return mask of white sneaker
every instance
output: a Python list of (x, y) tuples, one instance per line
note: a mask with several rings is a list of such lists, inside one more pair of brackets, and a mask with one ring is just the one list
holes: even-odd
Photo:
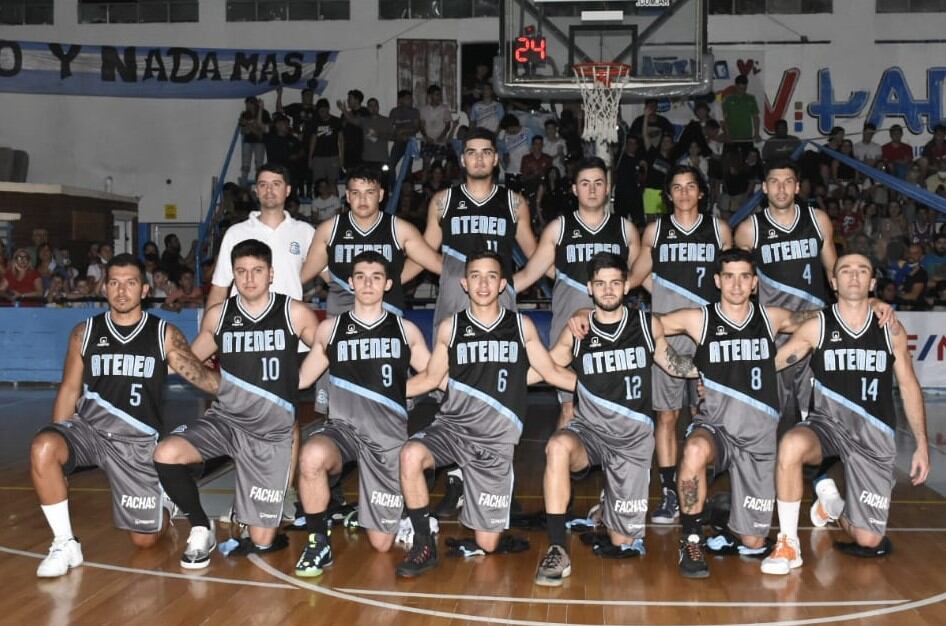
[(77, 567), (83, 563), (83, 556), (79, 541), (74, 538), (70, 538), (65, 540), (55, 541), (51, 544), (48, 556), (40, 563), (36, 573), (39, 578), (51, 578), (63, 576), (72, 568)]
[(820, 528), (825, 526), (830, 522), (836, 521), (840, 516), (844, 509), (845, 504), (833, 479), (826, 478), (819, 481), (815, 486), (815, 492), (817, 497), (810, 510), (810, 518), (814, 526)]
[(776, 545), (771, 554), (762, 561), (761, 568), (762, 573), (778, 575), (788, 575), (792, 569), (800, 568), (803, 563), (800, 550), (800, 543), (798, 539), (790, 539), (784, 534), (779, 534)]
[(187, 542), (185, 550), (181, 557), (180, 566), (186, 569), (201, 569), (205, 568), (209, 565), (210, 555), (216, 547), (215, 535), (211, 521), (211, 528), (200, 526), (196, 526), (191, 529)]
[[(395, 539), (395, 543), (402, 544), (408, 549), (413, 545), (414, 530), (409, 518), (402, 518), (399, 523), (399, 528)], [(439, 533), (439, 522), (436, 517), (429, 517), (429, 523), (431, 535), (434, 536)]]

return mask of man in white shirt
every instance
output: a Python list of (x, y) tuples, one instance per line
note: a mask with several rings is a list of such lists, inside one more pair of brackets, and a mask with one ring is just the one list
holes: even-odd
[(565, 141), (559, 134), (559, 123), (553, 119), (549, 119), (544, 123), (545, 136), (543, 148), (543, 153), (552, 157), (554, 166), (558, 169), (560, 175), (565, 175), (565, 166), (564, 161), (567, 151), (567, 147)]
[(876, 125), (870, 122), (865, 122), (863, 129), (862, 140), (854, 145), (853, 152), (855, 158), (872, 166), (882, 157), (882, 147), (878, 144), (872, 141), (876, 131)]
[(422, 152), (424, 168), (428, 166), (431, 158), (437, 159), (448, 158), (450, 154), (449, 140), (453, 126), (453, 119), (451, 109), (442, 100), (442, 89), (437, 85), (430, 85), (427, 91), (427, 104), (421, 107), (420, 112), (421, 131), (423, 135), (424, 145)]
[(486, 128), (494, 133), (498, 132), (500, 123), (505, 113), (505, 109), (501, 103), (494, 99), (494, 95), (492, 85), (487, 82), (483, 84), (482, 91), (482, 98), (473, 104), (470, 111), (470, 122), (473, 127), (479, 127)]

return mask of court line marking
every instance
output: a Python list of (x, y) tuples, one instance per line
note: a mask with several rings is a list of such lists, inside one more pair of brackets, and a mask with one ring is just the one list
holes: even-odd
[[(296, 589), (293, 585), (261, 581), (242, 580), (198, 575), (193, 575), (128, 567), (102, 563), (84, 561), (81, 567), (88, 567), (118, 572), (185, 580), (196, 582), (212, 582), (225, 584), (284, 589)], [(0, 545), (0, 552), (37, 559), (45, 558), (46, 554), (24, 551)]]
[(361, 595), (387, 596), (439, 600), (481, 601), (490, 602), (523, 603), (566, 605), (622, 606), (657, 607), (732, 608), (766, 608), (870, 606), (886, 606), (900, 604), (909, 601), (905, 599), (891, 600), (849, 601), (774, 602), (736, 602), (664, 601), (572, 599), (532, 597), (487, 596), (459, 594), (445, 594), (347, 588), (334, 588), (339, 591)]
[[(589, 624), (567, 624), (542, 621), (520, 620), (508, 618), (482, 616), (456, 612), (447, 612), (379, 601), (342, 592), (330, 587), (324, 587), (299, 580), (272, 567), (257, 555), (252, 554), (247, 557), (254, 565), (276, 578), (298, 587), (331, 597), (342, 599), (373, 607), (453, 620), (463, 620), (473, 622), (505, 624), (511, 626), (596, 626)], [(919, 600), (906, 602), (893, 606), (834, 616), (765, 622), (735, 622), (712, 626), (805, 626), (813, 624), (835, 623), (840, 621), (862, 619), (898, 613), (938, 603), (946, 600), (946, 592)], [(706, 624), (694, 625), (695, 626), (711, 626)], [(537, 604), (542, 598), (535, 598)]]

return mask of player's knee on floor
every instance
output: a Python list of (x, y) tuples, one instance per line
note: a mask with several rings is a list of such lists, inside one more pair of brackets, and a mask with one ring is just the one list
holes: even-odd
[(163, 534), (162, 532), (149, 534), (130, 532), (129, 537), (132, 544), (139, 549), (148, 549), (154, 547), (160, 540)]
[(501, 538), (501, 533), (486, 532), (478, 531), (474, 533), (476, 544), (486, 552), (491, 553), (495, 552), (499, 546)]
[(378, 552), (385, 553), (389, 551), (393, 545), (395, 539), (395, 535), (372, 530), (368, 530), (367, 534), (370, 545)]

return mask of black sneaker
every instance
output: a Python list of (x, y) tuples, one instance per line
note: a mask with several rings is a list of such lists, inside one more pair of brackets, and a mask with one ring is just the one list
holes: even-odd
[(709, 576), (709, 569), (704, 557), (702, 542), (700, 537), (695, 534), (691, 534), (685, 540), (681, 541), (679, 552), (679, 567), (681, 575), (688, 578), (705, 578)]
[(447, 482), (446, 491), (443, 498), (437, 505), (431, 515), (439, 519), (456, 517), (460, 508), (463, 506), (463, 482), (462, 478), (452, 475), (447, 475)]
[(296, 576), (303, 577), (317, 577), (323, 574), (324, 569), (333, 564), (333, 557), (331, 547), (328, 536), (314, 533), (309, 533), (307, 543), (296, 565), (295, 570)]
[(438, 562), (436, 547), (433, 539), (426, 541), (418, 541), (415, 536), (415, 541), (411, 548), (402, 561), (396, 568), (396, 574), (401, 577), (410, 578), (417, 577), (435, 567)]

